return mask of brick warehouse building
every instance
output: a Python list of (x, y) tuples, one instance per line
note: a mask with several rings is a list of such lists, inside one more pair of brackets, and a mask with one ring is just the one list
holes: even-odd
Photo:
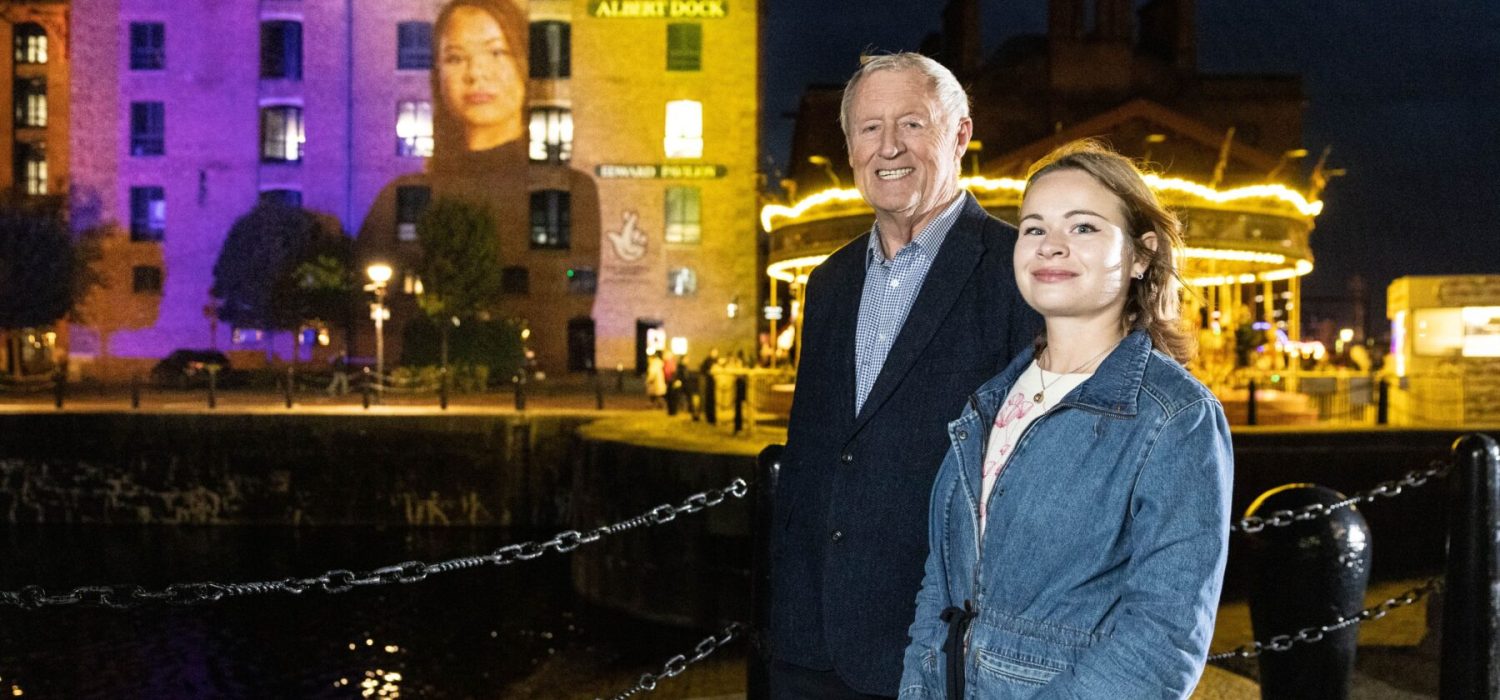
[[(432, 27), (444, 0), (268, 0), (202, 4), (146, 0), (74, 0), (71, 33), (71, 168), (73, 197), (75, 229), (105, 225), (104, 287), (85, 303), (86, 325), (74, 325), (72, 360), (90, 376), (115, 377), (142, 370), (177, 347), (217, 347), (231, 352), (238, 367), (266, 356), (291, 357), (290, 335), (223, 327), (213, 318), (212, 267), (231, 224), (264, 198), (334, 215), (350, 235), (359, 235), (360, 265), (379, 259), (393, 264), (386, 358), (398, 361), (401, 323), (415, 307), (408, 268), (416, 252), (413, 225), (434, 193), (423, 190), (433, 144)], [(753, 310), (756, 298), (757, 9), (753, 2), (632, 3), (615, 0), (533, 0), (528, 7), (530, 41), (525, 122), (529, 160), (513, 210), (499, 211), (501, 260), (507, 285), (499, 313), (526, 322), (539, 365), (546, 371), (636, 365), (647, 336), (685, 337), (694, 353), (749, 344), (755, 335), (753, 313), (726, 314), (731, 301)], [(371, 323), (361, 320), (350, 343), (355, 355), (373, 355)]]

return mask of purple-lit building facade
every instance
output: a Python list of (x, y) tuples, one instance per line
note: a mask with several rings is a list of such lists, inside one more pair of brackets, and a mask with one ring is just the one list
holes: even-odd
[[(71, 31), (71, 165), (74, 229), (104, 226), (103, 287), (85, 301), (85, 324), (73, 324), (71, 360), (93, 376), (116, 377), (140, 370), (177, 348), (216, 347), (229, 351), (237, 366), (292, 354), (292, 336), (230, 328), (215, 321), (212, 268), (233, 221), (267, 198), (335, 215), (352, 237), (371, 221), (403, 220), (404, 213), (372, 211), (383, 189), (426, 168), (431, 147), (431, 25), (446, 0), (274, 0), (192, 3), (163, 0), (74, 0)], [(534, 38), (540, 24), (564, 27), (562, 50), (571, 53), (570, 75), (529, 79), (527, 91), (536, 139), (535, 110), (568, 114), (571, 123), (542, 137), (570, 139), (571, 169), (595, 176), (599, 220), (574, 224), (575, 250), (503, 250), (507, 267), (530, 267), (530, 285), (502, 301), (504, 315), (526, 319), (541, 367), (551, 371), (635, 364), (645, 327), (692, 339), (694, 349), (753, 342), (756, 291), (755, 126), (758, 115), (755, 3), (694, 2), (684, 16), (620, 16), (621, 3), (596, 0), (533, 0), (528, 8)], [(698, 153), (664, 153), (667, 102), (698, 103)], [(646, 238), (628, 261), (599, 239), (618, 234), (627, 212)], [(682, 70), (679, 25), (695, 25), (691, 70)], [(682, 238), (681, 203), (685, 189), (693, 189), (692, 240)], [(361, 322), (352, 341), (355, 354), (372, 355), (370, 323)], [(389, 251), (398, 265), (392, 296), (405, 294), (401, 251)], [(575, 270), (597, 280), (582, 286), (560, 276)], [(726, 304), (738, 299), (747, 311), (726, 318)], [(690, 287), (671, 277), (691, 269)], [(587, 330), (585, 347), (573, 331)], [(400, 335), (387, 325), (388, 342)]]

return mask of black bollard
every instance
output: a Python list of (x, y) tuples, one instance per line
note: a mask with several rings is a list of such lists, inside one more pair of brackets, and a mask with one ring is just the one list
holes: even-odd
[(54, 372), (54, 399), (56, 409), (63, 409), (65, 404), (66, 382), (66, 376), (62, 371)]
[(675, 416), (678, 412), (679, 406), (678, 406), (681, 395), (680, 387), (681, 383), (675, 380), (668, 385), (666, 400), (666, 411), (669, 416)]
[(525, 369), (520, 369), (513, 375), (514, 393), (514, 400), (515, 410), (520, 411), (524, 411), (526, 406), (526, 395), (525, 390), (526, 378)]
[(1255, 380), (1251, 379), (1248, 384), (1247, 399), (1247, 425), (1252, 426), (1257, 425), (1256, 384)]
[(747, 377), (743, 375), (736, 376), (734, 387), (734, 417), (733, 421), (734, 433), (738, 434), (743, 430), (744, 424), (744, 413), (748, 387)]
[(593, 385), (595, 393), (596, 405), (596, 410), (604, 410), (605, 406), (603, 385), (597, 370), (590, 370)]
[(1448, 545), (1443, 606), (1439, 685), (1439, 697), (1445, 700), (1500, 697), (1500, 595), (1493, 583), (1500, 579), (1500, 519), (1500, 448), (1492, 437), (1472, 433), (1459, 438), (1453, 446), (1453, 462), (1448, 479)]
[(207, 365), (208, 376), (208, 384), (207, 405), (209, 409), (216, 409), (216, 387), (217, 381), (218, 365)]
[(771, 655), (769, 637), (771, 603), (772, 529), (774, 501), (781, 464), (780, 459), (785, 446), (772, 443), (759, 453), (754, 484), (753, 516), (751, 524), (752, 552), (750, 591), (753, 621), (748, 637), (752, 651), (747, 656), (747, 700), (764, 700), (769, 697), (769, 670)]
[(717, 407), (716, 380), (712, 372), (708, 372), (703, 374), (703, 409), (705, 422), (711, 425), (715, 425), (717, 416)]
[(1389, 421), (1389, 380), (1385, 377), (1381, 377), (1378, 383), (1377, 404), (1377, 425), (1387, 425)]
[(446, 367), (440, 370), (439, 401), (441, 410), (447, 410), (449, 403), (449, 375)]
[(372, 402), (373, 385), (372, 380), (373, 375), (369, 367), (364, 367), (363, 372), (364, 380), (361, 387), (362, 405), (363, 409), (369, 409)]
[(293, 397), (295, 377), (293, 366), (288, 366), (285, 379), (284, 392), (284, 400), (285, 408), (290, 409), (293, 407)]
[(139, 409), (141, 397), (141, 384), (139, 375), (132, 375), (130, 387), (130, 400), (132, 409)]
[(616, 371), (616, 389), (617, 393), (624, 393), (625, 387), (624, 388), (625, 374), (623, 364), (617, 364)]
[[(1295, 636), (1300, 629), (1330, 624), (1343, 617), (1355, 616), (1362, 608), (1371, 559), (1370, 531), (1362, 515), (1353, 507), (1343, 508), (1324, 516), (1282, 527), (1269, 527), (1248, 537), (1253, 575), (1249, 602), (1255, 639), (1264, 643), (1282, 635)], [(1264, 651), (1258, 659), (1262, 698), (1334, 700), (1348, 699), (1359, 625), (1325, 633), (1321, 642), (1297, 643), (1286, 651)], [(1296, 510), (1314, 503), (1328, 505), (1345, 499), (1338, 491), (1310, 484), (1287, 484), (1264, 493), (1251, 506), (1248, 513), (1269, 519), (1277, 510)]]

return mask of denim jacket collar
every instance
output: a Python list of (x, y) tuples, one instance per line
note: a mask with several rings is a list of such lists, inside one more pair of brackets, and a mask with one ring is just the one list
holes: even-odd
[[(1140, 393), (1148, 361), (1153, 350), (1149, 335), (1144, 330), (1135, 330), (1126, 336), (1096, 369), (1093, 375), (1062, 400), (1058, 405), (1078, 407), (1104, 413), (1126, 416), (1136, 416)], [(1035, 349), (1031, 347), (1017, 356), (1004, 371), (981, 386), (974, 395), (973, 406), (981, 416), (993, 417), (1010, 389), (1029, 366), (1034, 357)]]

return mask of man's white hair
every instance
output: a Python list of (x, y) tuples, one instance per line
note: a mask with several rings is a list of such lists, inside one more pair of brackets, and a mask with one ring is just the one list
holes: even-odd
[(888, 54), (862, 57), (861, 66), (848, 81), (843, 92), (840, 111), (840, 126), (848, 140), (849, 112), (859, 84), (869, 74), (879, 71), (917, 71), (927, 79), (931, 90), (952, 125), (970, 114), (969, 98), (953, 73), (939, 62), (918, 53), (910, 52)]

